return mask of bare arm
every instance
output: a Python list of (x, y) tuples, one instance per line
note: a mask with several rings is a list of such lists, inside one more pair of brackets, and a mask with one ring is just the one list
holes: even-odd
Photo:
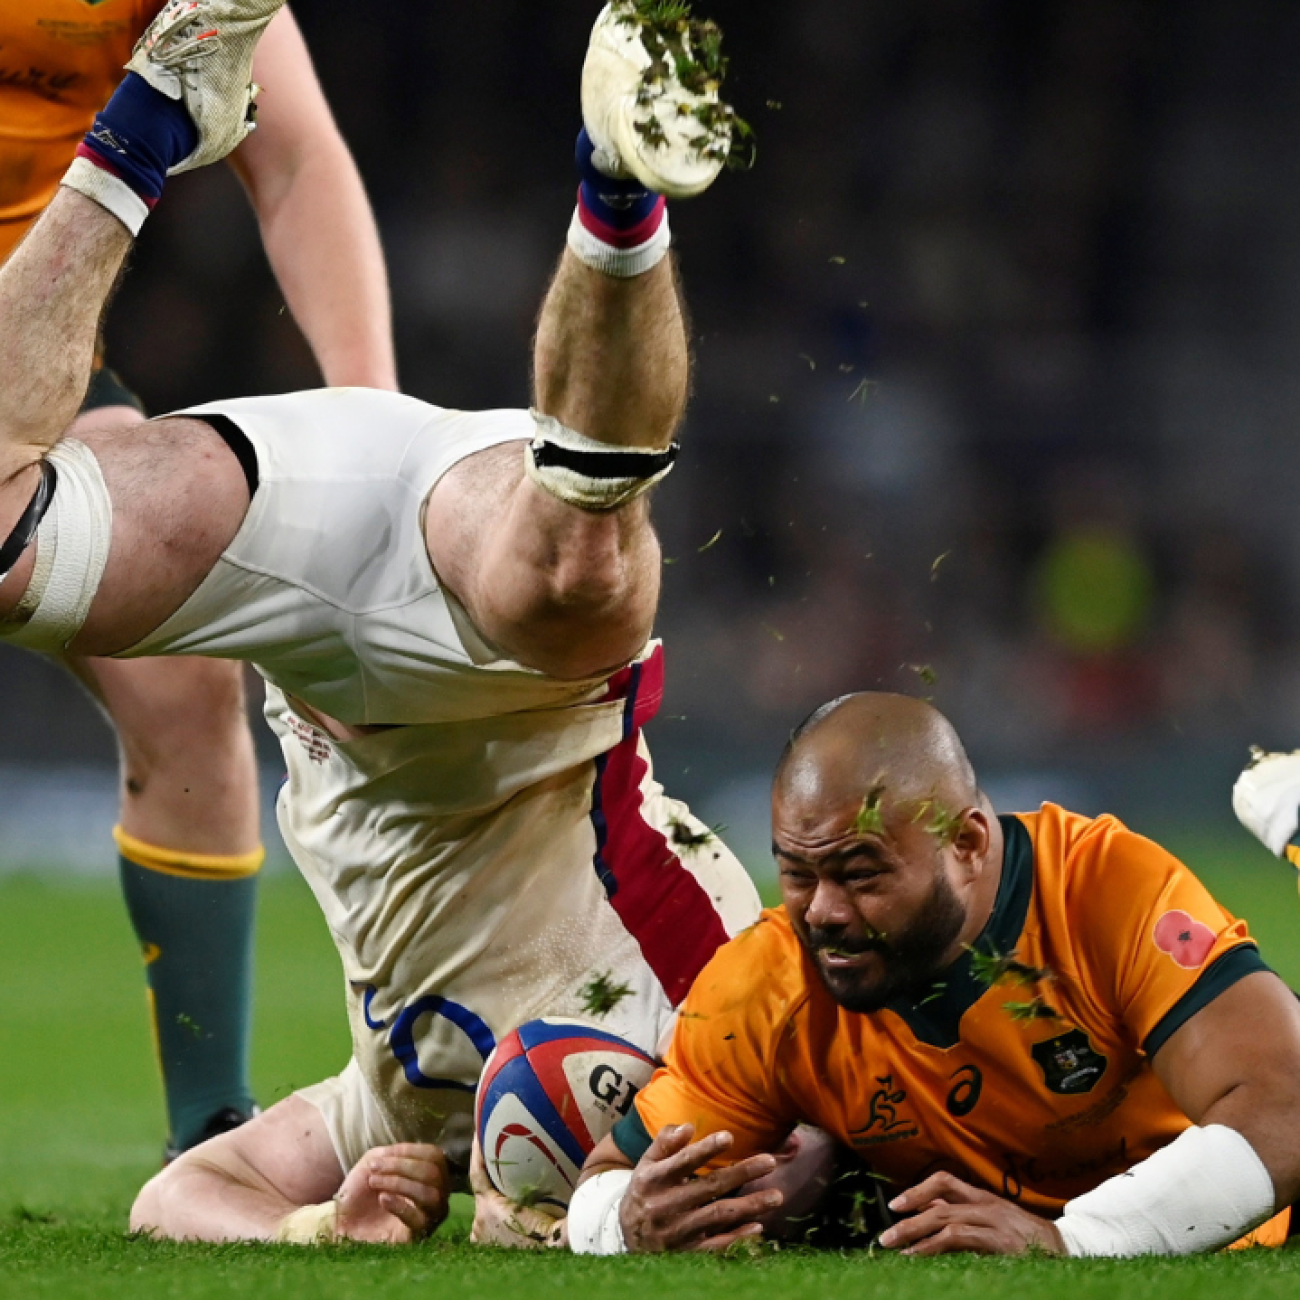
[(131, 1211), (131, 1229), (177, 1240), (275, 1240), (281, 1224), (294, 1210), (338, 1199), (337, 1235), (363, 1241), (400, 1243), (426, 1236), (445, 1218), (449, 1188), (445, 1158), (437, 1147), (413, 1143), (376, 1149), (345, 1177), (329, 1139), (321, 1111), (300, 1097), (290, 1097), (244, 1126), (187, 1152), (146, 1184)]
[(327, 385), (397, 389), (387, 277), (377, 229), (357, 168), (336, 126), (297, 25), (287, 8), (271, 23), (255, 54), (254, 77), (265, 89), (259, 100), (258, 128), (229, 159), (246, 186), (259, 219), (264, 246), (290, 310), (309, 341)]
[[(1181, 1026), (1153, 1058), (1153, 1068), (1174, 1101), (1196, 1125), (1223, 1125), (1244, 1136), (1263, 1163), (1273, 1183), (1275, 1209), (1292, 1204), (1300, 1193), (1300, 1136), (1295, 1129), (1300, 1096), (1300, 1003), (1275, 975), (1259, 971), (1240, 980)], [(956, 1251), (1016, 1254), (1032, 1246), (1058, 1254), (1066, 1248), (1058, 1226), (943, 1172), (898, 1195), (889, 1208), (908, 1216), (882, 1234), (881, 1245), (914, 1254), (933, 1255)]]
[(1240, 980), (1181, 1026), (1153, 1058), (1153, 1068), (1177, 1105), (1198, 1125), (1222, 1124), (1237, 1131), (1251, 1144), (1273, 1180), (1278, 1208), (1294, 1203), (1300, 1194), (1300, 1002), (1276, 975), (1259, 971)]

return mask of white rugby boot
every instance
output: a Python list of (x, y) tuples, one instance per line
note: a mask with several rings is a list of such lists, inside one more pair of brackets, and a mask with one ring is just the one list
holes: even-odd
[(716, 26), (689, 20), (686, 5), (674, 5), (665, 0), (612, 0), (601, 12), (593, 28), (582, 77), (582, 107), (585, 126), (595, 148), (594, 165), (611, 176), (633, 176), (651, 191), (675, 199), (692, 197), (709, 188), (732, 153), (733, 132), (746, 129), (718, 96), (724, 67), (718, 48), (721, 35)]
[(233, 151), (254, 128), (256, 86), (252, 84), (251, 72), (254, 49), (268, 23), (284, 5), (286, 0), (169, 0), (139, 39), (126, 66), (167, 97), (183, 102), (198, 131), (199, 145), (189, 156), (169, 169), (169, 176), (218, 161)]
[(1300, 828), (1300, 751), (1270, 753), (1252, 748), (1252, 759), (1234, 784), (1232, 795), (1233, 808), (1240, 822), (1275, 855), (1300, 868), (1300, 848), (1290, 843)]

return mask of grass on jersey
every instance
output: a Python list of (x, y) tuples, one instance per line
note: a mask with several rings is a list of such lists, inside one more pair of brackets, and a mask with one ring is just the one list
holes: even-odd
[[(161, 1106), (145, 1021), (138, 959), (116, 889), (110, 885), (43, 884), (28, 877), (0, 882), (0, 1297), (206, 1296), (358, 1296), (379, 1300), (437, 1292), (463, 1300), (633, 1296), (817, 1298), (872, 1295), (898, 1300), (1010, 1300), (1051, 1295), (1076, 1300), (1129, 1300), (1141, 1297), (1217, 1300), (1229, 1293), (1278, 1298), (1300, 1294), (1300, 1249), (1174, 1261), (949, 1260), (933, 1262), (781, 1252), (756, 1259), (657, 1259), (583, 1260), (557, 1255), (534, 1257), (468, 1247), (469, 1203), (460, 1197), (451, 1220), (432, 1242), (415, 1249), (180, 1246), (129, 1240), (121, 1232), (134, 1191), (158, 1165), (162, 1141)], [(312, 899), (296, 878), (267, 881), (260, 914), (254, 1080), (264, 1105), (341, 1067), (348, 1053), (340, 968)], [(1248, 917), (1270, 964), (1300, 988), (1300, 907), (1290, 872), (1235, 838), (1174, 843), (1231, 910)]]

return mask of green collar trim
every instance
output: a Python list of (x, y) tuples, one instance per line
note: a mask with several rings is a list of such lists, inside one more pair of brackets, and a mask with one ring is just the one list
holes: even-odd
[[(989, 985), (976, 975), (971, 951), (964, 952), (935, 982), (931, 989), (917, 996), (903, 995), (889, 1002), (885, 1009), (901, 1017), (919, 1041), (945, 1050), (959, 1042), (961, 1017), (988, 991)], [(1032, 841), (1023, 823), (1013, 815), (999, 816), (1004, 838), (1002, 873), (994, 908), (985, 929), (971, 948), (982, 956), (1001, 957), (1013, 953), (1019, 944), (1033, 891), (1034, 861)]]

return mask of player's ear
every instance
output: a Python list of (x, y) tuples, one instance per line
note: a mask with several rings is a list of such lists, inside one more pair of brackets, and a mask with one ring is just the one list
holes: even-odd
[(968, 807), (961, 812), (955, 820), (951, 832), (951, 847), (959, 865), (968, 870), (972, 879), (978, 874), (988, 854), (992, 838), (990, 823), (985, 811), (978, 807)]

